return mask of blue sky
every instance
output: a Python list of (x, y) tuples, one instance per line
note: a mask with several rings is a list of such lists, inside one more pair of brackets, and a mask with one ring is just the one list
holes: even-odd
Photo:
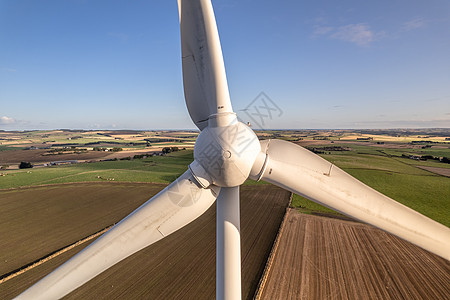
[[(283, 112), (265, 120), (264, 128), (397, 128), (450, 127), (450, 2), (446, 0), (335, 1), (331, 0), (283, 1), (213, 0), (222, 46), (233, 107), (243, 121), (249, 120), (245, 110), (260, 93), (264, 92)], [(185, 106), (182, 87), (180, 37), (176, 0), (119, 1), (109, 0), (0, 0), (0, 129), (9, 130), (70, 128), (75, 129), (174, 129), (195, 128), (189, 117)]]

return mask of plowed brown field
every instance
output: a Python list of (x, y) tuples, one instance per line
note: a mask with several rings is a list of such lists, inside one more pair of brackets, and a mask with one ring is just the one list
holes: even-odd
[(287, 214), (285, 224), (275, 256), (268, 275), (268, 279), (262, 290), (262, 299), (408, 299), (450, 299), (450, 262), (385, 232), (365, 224), (322, 217), (301, 214), (291, 209)]
[(74, 160), (93, 160), (103, 158), (109, 155), (111, 152), (95, 151), (91, 151), (83, 153), (78, 154), (72, 153), (73, 154), (66, 153), (58, 155), (44, 155), (48, 153), (48, 150), (39, 149), (37, 150), (16, 150), (0, 151), (0, 165), (17, 164), (23, 161), (35, 163), (39, 163), (55, 161)]
[(98, 183), (79, 183), (81, 184), (56, 185), (0, 191), (0, 275), (10, 272), (47, 254), (75, 242), (116, 222), (124, 217), (166, 186), (162, 184)]
[(433, 167), (425, 166), (417, 166), (417, 167), (431, 172), (434, 173), (448, 177), (450, 177), (450, 168)]
[[(214, 299), (215, 295), (215, 205), (203, 215), (192, 223), (164, 239), (126, 259), (95, 278), (70, 294), (64, 299)], [(255, 186), (243, 186), (241, 190), (241, 225), (242, 247), (242, 277), (243, 299), (252, 298), (287, 206), (290, 193), (270, 185), (259, 185)], [(31, 270), (0, 284), (0, 299), (10, 299), (55, 268), (84, 247), (83, 244)], [(55, 244), (65, 234), (53, 236), (52, 229), (45, 233), (39, 230), (39, 215), (43, 212), (38, 209), (35, 223), (26, 225), (29, 231), (25, 240), (38, 233), (38, 237), (30, 244), (36, 252), (41, 246), (47, 249), (46, 244)], [(97, 207), (90, 213), (79, 209), (73, 210), (74, 218), (67, 218), (67, 224), (72, 226), (74, 232), (80, 223), (77, 219), (87, 213), (91, 214), (104, 212), (109, 206), (105, 200), (99, 201), (95, 195), (91, 201), (104, 203), (105, 207)], [(66, 185), (73, 188), (72, 192), (65, 189), (64, 193), (71, 193), (75, 195), (83, 195), (80, 185)], [(92, 233), (102, 226), (91, 219)], [(22, 198), (33, 197), (33, 187), (28, 195), (22, 194)], [(141, 189), (137, 183), (131, 187), (136, 191)], [(134, 204), (123, 208), (124, 212), (129, 210)], [(46, 238), (46, 243), (39, 243), (40, 238)], [(115, 193), (127, 196), (127, 191)], [(30, 206), (39, 205), (38, 200)], [(150, 185), (142, 185), (144, 189)]]

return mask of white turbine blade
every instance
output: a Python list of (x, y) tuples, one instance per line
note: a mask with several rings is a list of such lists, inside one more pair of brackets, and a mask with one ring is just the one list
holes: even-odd
[(172, 233), (194, 220), (205, 212), (214, 202), (221, 188), (214, 186), (205, 189), (198, 187), (194, 178), (189, 170), (175, 181), (140, 207), (85, 249), (17, 297), (17, 299), (58, 299), (62, 297), (125, 258)]
[(221, 47), (216, 23), (212, 6), (210, 0), (178, 0), (178, 4), (180, 20), (183, 75), (184, 90), (187, 107), (192, 120), (197, 126), (201, 130), (207, 126), (207, 121), (210, 115), (224, 112), (232, 112), (232, 108), (230, 100)]
[(337, 211), (377, 227), (400, 237), (450, 261), (450, 228), (434, 221), (378, 192), (359, 181), (329, 162), (315, 154), (295, 144), (280, 140), (261, 141), (262, 152), (257, 160), (251, 174), (251, 178), (264, 180), (284, 188)]

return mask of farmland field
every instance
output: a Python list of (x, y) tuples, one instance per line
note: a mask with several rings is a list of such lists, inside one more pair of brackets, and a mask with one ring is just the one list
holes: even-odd
[(131, 182), (147, 182), (170, 183), (185, 171), (188, 165), (192, 160), (192, 151), (179, 151), (163, 156), (155, 156), (144, 159), (131, 160), (107, 161), (91, 163), (83, 163), (71, 165), (66, 165), (17, 170), (9, 170), (3, 173), (5, 176), (0, 177), (0, 189), (14, 188), (47, 184), (53, 184), (77, 182), (100, 182), (108, 180)]
[(48, 186), (6, 191), (1, 193), (0, 204), (1, 208), (0, 213), (0, 274), (8, 273), (51, 252), (61, 248), (120, 220), (166, 186), (161, 184), (145, 184), (147, 185), (116, 183), (82, 183), (78, 184)]
[[(184, 172), (194, 156), (191, 149), (142, 158), (128, 158), (130, 153), (144, 154), (150, 149), (160, 152), (163, 145), (192, 146), (197, 132), (79, 131), (60, 131), (0, 132), (0, 229), (0, 277), (118, 221)], [(294, 194), (291, 205), (305, 217), (301, 220), (290, 215), (289, 230), (302, 230), (289, 236), (289, 243), (303, 243), (307, 238), (314, 248), (295, 248), (300, 252), (279, 254), (286, 262), (295, 259), (287, 270), (272, 278), (266, 283), (296, 291), (295, 283), (301, 287), (300, 295), (310, 295), (312, 299), (320, 299), (336, 291), (337, 295), (351, 295), (358, 288), (365, 288), (370, 298), (406, 297), (422, 295), (423, 289), (410, 287), (415, 281), (409, 278), (403, 286), (398, 278), (407, 274), (416, 274), (414, 265), (423, 268), (422, 257), (434, 267), (439, 260), (429, 254), (385, 233), (355, 222), (348, 222), (349, 218)], [(441, 159), (450, 156), (449, 132), (444, 130), (426, 130), (409, 133), (404, 131), (320, 131), (316, 130), (280, 131), (258, 131), (259, 138), (279, 138), (292, 141), (308, 148), (377, 190), (445, 225), (450, 227), (450, 180), (445, 175), (450, 169), (450, 165)], [(215, 292), (215, 212), (213, 207), (200, 218), (178, 232), (127, 259), (69, 295), (68, 299), (124, 298), (199, 299), (213, 299)], [(248, 180), (241, 191), (241, 206), (243, 281), (244, 298), (252, 298), (287, 204), (289, 193), (264, 183)], [(27, 161), (47, 161), (41, 154), (50, 151), (38, 147), (63, 148), (52, 145), (75, 143), (77, 150), (89, 143), (101, 143), (96, 145), (112, 147), (112, 143), (122, 144), (125, 151), (115, 152), (116, 158), (128, 160), (101, 161), (111, 156), (107, 152), (90, 150), (86, 153), (50, 155), (53, 160), (71, 159), (71, 155), (85, 155), (96, 162), (15, 170), (8, 162)], [(0, 285), (0, 299), (9, 299), (85, 247), (86, 243)], [(330, 269), (316, 269), (306, 264), (301, 264), (302, 274), (296, 275), (303, 256), (324, 247), (329, 250), (324, 254), (315, 253), (321, 261), (332, 260), (343, 268), (342, 275)], [(362, 272), (361, 267), (371, 278), (353, 282), (354, 277)], [(448, 280), (449, 264), (444, 261), (438, 272), (448, 272), (441, 279)], [(325, 282), (322, 292), (317, 286), (317, 271)], [(429, 283), (433, 275), (425, 275), (425, 287), (437, 288)], [(396, 252), (400, 249), (415, 259), (411, 261)], [(372, 281), (386, 284), (386, 288), (370, 285)], [(333, 219), (316, 218), (307, 214), (333, 217)], [(345, 262), (349, 255), (355, 255), (355, 261)], [(31, 146), (40, 148), (35, 150), (23, 150)], [(374, 246), (373, 237), (382, 244)], [(280, 275), (286, 283), (276, 281)], [(393, 251), (382, 245), (395, 246)], [(278, 299), (273, 293), (268, 299)], [(364, 294), (353, 298), (365, 298)], [(331, 281), (339, 282), (341, 288)], [(411, 295), (404, 290), (411, 289)]]
[(164, 147), (172, 147), (192, 149), (198, 132), (194, 131), (124, 131), (94, 131), (72, 130), (37, 131), (13, 131), (9, 132), (0, 130), (0, 166), (4, 169), (16, 169), (21, 161), (31, 162), (33, 165), (38, 164), (50, 163), (56, 161), (76, 160), (81, 162), (117, 159), (143, 154), (160, 153)]
[[(324, 151), (321, 156), (366, 184), (401, 203), (445, 225), (450, 227), (450, 181), (448, 177), (428, 171), (422, 168), (439, 168), (440, 173), (443, 169), (447, 169), (450, 165), (433, 161), (419, 161), (401, 157), (391, 156), (379, 152), (376, 148), (366, 145), (351, 145), (347, 144), (346, 147), (352, 147), (347, 151)], [(294, 206), (308, 213), (321, 212), (337, 215), (333, 211), (314, 203), (299, 196), (295, 195), (293, 201)], [(326, 146), (315, 145), (317, 151)], [(335, 148), (343, 145), (334, 145)]]
[(365, 224), (302, 214), (290, 209), (287, 215), (283, 232), (269, 272), (267, 281), (261, 292), (261, 299), (448, 299), (450, 284), (450, 262), (392, 235)]
[[(67, 296), (66, 299), (110, 299), (114, 298), (179, 299), (210, 299), (215, 297), (215, 205), (201, 217), (179, 231), (126, 259)], [(81, 235), (94, 232), (105, 226), (118, 220), (156, 191), (151, 185), (141, 184), (118, 184), (104, 183), (96, 188), (100, 191), (90, 196), (86, 195), (80, 203), (87, 207), (78, 207), (74, 200), (60, 195), (71, 193), (79, 195), (86, 191), (94, 191), (95, 184), (56, 185), (51, 192), (40, 191), (41, 187), (26, 189), (20, 192), (22, 201), (28, 201), (29, 210), (21, 216), (22, 206), (17, 199), (8, 204), (10, 212), (15, 210), (15, 217), (24, 220), (36, 206), (36, 216), (29, 221), (18, 237), (14, 237), (14, 232), (3, 232), (9, 239), (22, 241), (22, 246), (17, 249), (17, 254), (11, 253), (11, 249), (0, 248), (2, 258), (12, 258), (16, 264), (2, 270), (8, 270), (27, 260), (34, 259), (51, 248), (60, 246), (79, 239)], [(270, 185), (259, 185), (255, 186), (244, 186), (241, 191), (242, 273), (244, 299), (251, 299), (254, 293), (289, 200), (290, 193)], [(14, 296), (84, 247), (80, 246), (64, 254), (0, 285), (0, 299), (8, 299)], [(49, 216), (41, 202), (51, 195), (57, 200), (48, 200), (54, 207), (50, 215), (63, 214), (51, 220), (42, 220)], [(48, 230), (52, 223), (65, 228), (55, 230)], [(32, 252), (27, 259), (21, 258), (27, 251)], [(131, 191), (137, 200), (129, 201)], [(112, 187), (113, 191), (107, 191), (108, 184)], [(7, 224), (11, 230), (15, 224)], [(40, 229), (41, 222), (47, 223)]]
[(63, 153), (65, 154), (45, 155), (49, 151), (40, 149), (34, 150), (23, 150), (17, 149), (13, 150), (9, 149), (8, 151), (0, 151), (0, 165), (5, 165), (16, 164), (22, 161), (31, 161), (34, 163), (48, 162), (52, 161), (73, 160), (90, 160), (102, 158), (106, 157), (110, 153), (104, 152), (94, 152), (75, 154), (71, 154)]

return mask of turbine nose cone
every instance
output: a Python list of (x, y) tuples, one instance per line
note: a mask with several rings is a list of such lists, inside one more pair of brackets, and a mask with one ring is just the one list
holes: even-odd
[(227, 150), (224, 150), (222, 156), (223, 154), (224, 159), (228, 159), (231, 158), (231, 151)]
[(248, 177), (254, 162), (261, 148), (257, 137), (249, 127), (240, 122), (232, 122), (232, 124), (227, 126), (209, 126), (202, 131), (198, 137), (194, 149), (194, 160), (199, 163), (211, 178), (213, 184), (223, 187), (231, 187), (241, 185)]

